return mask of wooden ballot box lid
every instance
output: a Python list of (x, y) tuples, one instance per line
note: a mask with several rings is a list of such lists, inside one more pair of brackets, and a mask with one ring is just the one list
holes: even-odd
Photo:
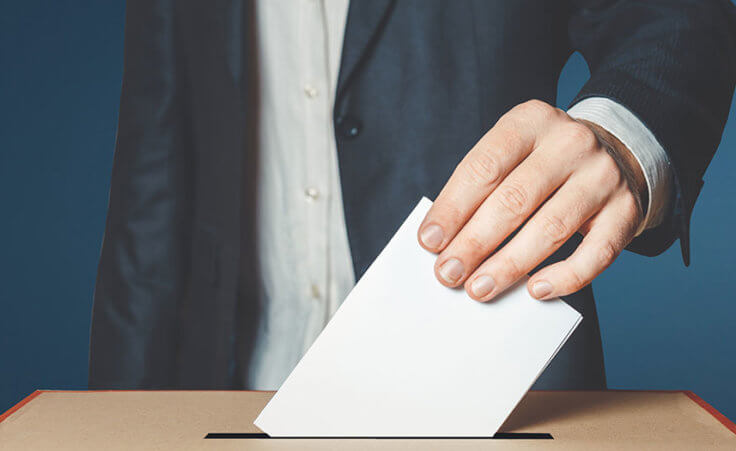
[(505, 424), (497, 438), (338, 438), (259, 438), (259, 431), (252, 423), (273, 392), (235, 391), (41, 391), (35, 392), (0, 417), (0, 450), (57, 450), (178, 449), (321, 450), (385, 450), (554, 449), (577, 450), (664, 449), (669, 450), (718, 449), (736, 450), (736, 425), (694, 394), (686, 391), (530, 391)]

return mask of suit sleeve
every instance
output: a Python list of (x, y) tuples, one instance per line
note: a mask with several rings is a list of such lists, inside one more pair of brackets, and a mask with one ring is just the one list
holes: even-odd
[(188, 169), (187, 129), (184, 125), (180, 73), (176, 68), (180, 63), (176, 45), (176, 13), (173, 0), (140, 0), (127, 2), (123, 81), (107, 218), (95, 291), (91, 336), (89, 384), (91, 388), (165, 388), (175, 385), (176, 328), (177, 303), (184, 289), (186, 252), (190, 241), (186, 220), (189, 194), (184, 182)]
[(572, 104), (589, 97), (606, 97), (624, 106), (645, 124), (665, 150), (672, 164), (674, 205), (662, 224), (643, 233), (632, 242), (628, 249), (646, 255), (657, 255), (665, 250), (679, 237), (684, 263), (689, 264), (689, 223), (694, 204), (702, 186), (704, 173), (720, 142), (736, 80), (736, 19), (733, 5), (725, 0), (654, 0), (645, 2), (626, 1), (604, 2), (586, 2), (577, 4), (570, 19), (569, 32), (572, 47), (582, 53), (590, 68), (591, 76)]

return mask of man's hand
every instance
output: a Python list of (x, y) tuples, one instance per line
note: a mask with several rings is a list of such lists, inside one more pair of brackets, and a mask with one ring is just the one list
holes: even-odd
[[(595, 124), (574, 120), (564, 112), (541, 101), (529, 101), (512, 109), (473, 147), (458, 166), (432, 206), (418, 231), (418, 238), (423, 247), (439, 254), (435, 266), (436, 277), (444, 286), (455, 287), (462, 284), (473, 299), (487, 302), (531, 271), (577, 231), (586, 236), (569, 258), (541, 269), (530, 278), (527, 288), (536, 299), (546, 299), (576, 292), (588, 284), (610, 264), (633, 238), (643, 219), (642, 205), (645, 201), (646, 181), (637, 162), (623, 144)], [(508, 243), (499, 247), (506, 238), (522, 225), (521, 229)]]

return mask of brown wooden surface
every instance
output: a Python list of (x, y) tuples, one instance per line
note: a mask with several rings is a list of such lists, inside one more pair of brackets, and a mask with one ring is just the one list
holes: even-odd
[(114, 449), (172, 449), (327, 450), (374, 449), (396, 450), (483, 449), (696, 449), (736, 449), (736, 426), (691, 392), (633, 392), (627, 391), (529, 392), (501, 430), (509, 432), (546, 432), (552, 434), (553, 440), (419, 439), (203, 439), (208, 432), (259, 432), (252, 422), (270, 397), (272, 392), (184, 391), (112, 391), (90, 392), (40, 391), (30, 396), (0, 417), (0, 449)]

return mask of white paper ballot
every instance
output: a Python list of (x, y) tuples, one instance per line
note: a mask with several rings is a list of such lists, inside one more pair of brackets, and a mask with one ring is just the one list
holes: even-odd
[(579, 313), (559, 299), (541, 302), (531, 298), (523, 282), (496, 300), (488, 303), (474, 302), (463, 290), (444, 287), (435, 278), (433, 268), (436, 256), (420, 247), (417, 241), (417, 231), (432, 202), (424, 197), (351, 292), (323, 331), (254, 423), (267, 434), (275, 437), (300, 436), (320, 437), (493, 436), (583, 318)]

